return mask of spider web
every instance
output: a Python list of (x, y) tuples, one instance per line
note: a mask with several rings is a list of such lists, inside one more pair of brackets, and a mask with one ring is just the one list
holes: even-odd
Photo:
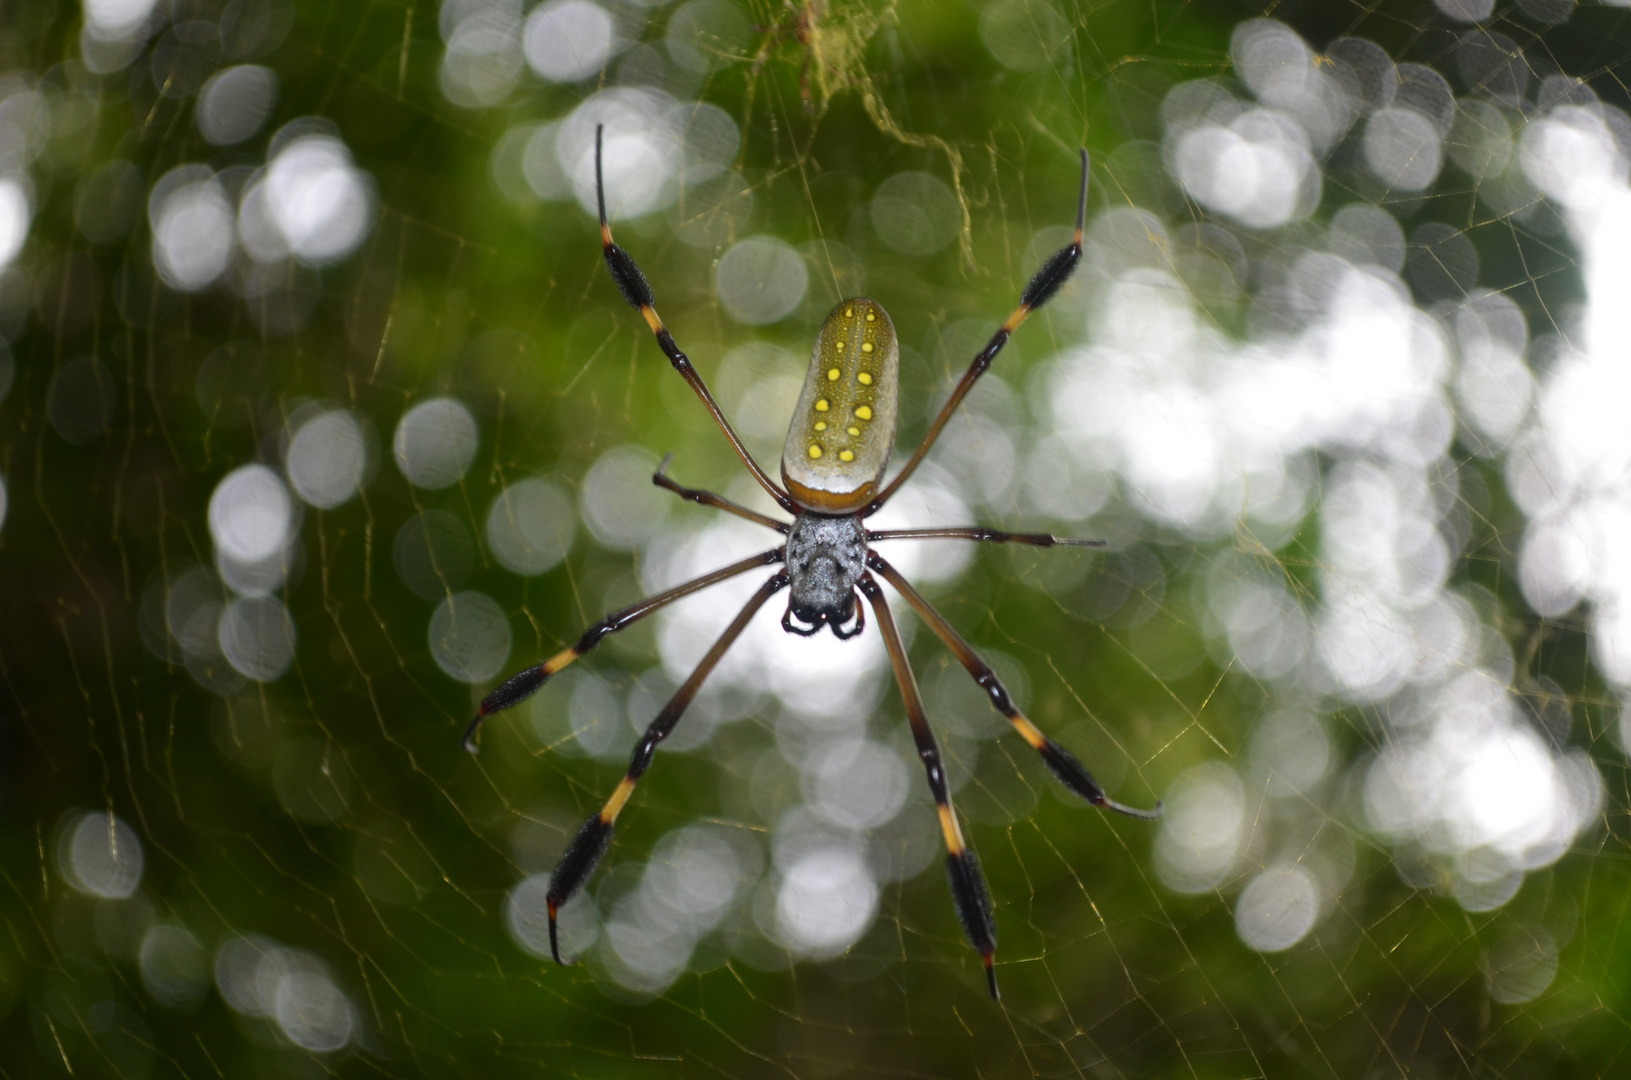
[[(18, 7), (0, 37), (0, 698), (4, 703), (0, 1075), (704, 1075), (1505, 1076), (1613, 1074), (1626, 1047), (1623, 697), (1631, 680), (1625, 289), (1631, 222), (1626, 10), (1563, 1), (1249, 5), (995, 0), (987, 5), (446, 0), (438, 6), (108, 1)], [(762, 464), (776, 462), (815, 327), (838, 298), (865, 293), (887, 306), (902, 340), (901, 461), (1042, 259), (1069, 239), (1079, 144), (1093, 154), (1085, 259), (1075, 281), (1017, 334), (878, 527), (978, 524), (1105, 539), (1103, 551), (892, 542), (880, 548), (993, 664), (1026, 714), (1080, 757), (1118, 801), (1166, 807), (1155, 824), (1103, 815), (1064, 793), (932, 635), (894, 603), (995, 908), (1002, 1001), (993, 1004), (947, 895), (936, 823), (876, 629), (851, 642), (784, 635), (775, 601), (749, 626), (640, 783), (596, 878), (561, 914), (572, 969), (549, 962), (543, 892), (566, 842), (616, 785), (638, 734), (763, 578), (750, 573), (612, 636), (522, 706), (489, 718), (476, 758), (457, 747), (475, 704), (508, 673), (562, 650), (603, 613), (775, 544), (774, 534), (652, 488), (652, 470), (774, 513), (601, 269), (589, 150), (602, 122), (616, 234), (651, 276), (663, 315)]]

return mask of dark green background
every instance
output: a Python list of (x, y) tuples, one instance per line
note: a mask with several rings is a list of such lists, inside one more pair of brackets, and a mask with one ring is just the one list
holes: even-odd
[[(1528, 880), (1511, 906), (1482, 916), (1404, 884), (1349, 794), (1309, 809), (1353, 836), (1359, 862), (1332, 914), (1291, 952), (1263, 957), (1239, 942), (1227, 893), (1184, 898), (1162, 888), (1149, 866), (1153, 828), (1046, 798), (1009, 825), (971, 825), (997, 901), (1005, 1000), (990, 1003), (937, 871), (885, 890), (876, 927), (842, 960), (767, 972), (725, 959), (648, 1001), (524, 955), (504, 932), (503, 895), (520, 878), (507, 839), (521, 815), (561, 836), (615, 784), (618, 768), (538, 753), (498, 721), (475, 760), (457, 748), (476, 695), (434, 667), (424, 637), (430, 607), (395, 580), (388, 545), (406, 515), (439, 506), (475, 527), (505, 478), (543, 471), (575, 485), (602, 451), (626, 441), (681, 453), (684, 482), (723, 489), (739, 468), (604, 274), (594, 222), (571, 203), (519, 208), (493, 195), (488, 154), (512, 122), (557, 117), (596, 87), (528, 87), (504, 107), (466, 112), (442, 99), (434, 6), (301, 2), (291, 35), (267, 60), (283, 81), (274, 127), (299, 115), (330, 116), (378, 187), (380, 217), (361, 251), (320, 276), (318, 313), (301, 333), (262, 340), (270, 382), (247, 427), (211, 423), (192, 393), (199, 363), (222, 342), (260, 335), (229, 291), (165, 297), (155, 318), (125, 321), (113, 294), (120, 266), (149, 250), (145, 223), (118, 244), (88, 247), (72, 224), (76, 179), (100, 161), (126, 156), (151, 178), (182, 162), (231, 159), (198, 139), (190, 108), (123, 74), (101, 78), (94, 144), (54, 147), (34, 170), (36, 218), (23, 256), (29, 291), (6, 302), (16, 382), (0, 407), (0, 465), (11, 499), (0, 548), (0, 1076), (109, 1075), (144, 1057), (106, 1029), (55, 1030), (41, 1019), (111, 999), (144, 1016), (151, 1075), (998, 1076), (1616, 1076), (1631, 1042), (1623, 763), (1579, 625), (1536, 621), (1511, 583), (1518, 516), (1486, 462), (1494, 502), (1456, 576), (1494, 589), (1515, 651), (1568, 696), (1575, 732), (1608, 783), (1604, 816), (1576, 851)], [(865, 258), (870, 288), (924, 362), (904, 384), (915, 403), (949, 384), (965, 362), (940, 337), (959, 318), (1001, 319), (1031, 270), (1020, 255), (1035, 229), (1068, 220), (1074, 145), (1095, 154), (1094, 207), (1134, 202), (1182, 219), (1200, 214), (1125, 145), (1158, 138), (1161, 95), (1177, 80), (1228, 73), (1228, 36), (1250, 5), (1139, 0), (1063, 4), (1076, 32), (1050, 68), (1026, 76), (1004, 70), (982, 47), (973, 5), (922, 0), (888, 7), (834, 3), (817, 14), (831, 34), (883, 17), (805, 109), (796, 39), (720, 64), (700, 91), (743, 125), (740, 163), (759, 196), (752, 232), (849, 241)], [(306, 569), (284, 595), (302, 635), (290, 674), (231, 699), (236, 723), (271, 708), (289, 735), (322, 740), (354, 776), (353, 811), (332, 827), (301, 826), (279, 807), (267, 771), (227, 757), (210, 731), (228, 706), (141, 646), (138, 603), (153, 575), (210, 556), (204, 506), (216, 482), (277, 434), (264, 420), (301, 399), (334, 399), (388, 433), (409, 403), (442, 392), (461, 396), (482, 419), (481, 458), (459, 487), (414, 493), (387, 459), (360, 500), (305, 517)], [(1152, 674), (1150, 653), (1201, 648), (1182, 596), (1220, 555), (1151, 530), (1157, 581), (1132, 581), (1159, 609), (1139, 627), (1095, 620), (1086, 588), (1051, 595), (1026, 583), (1041, 555), (989, 550), (937, 602), (970, 637), (1029, 665), (1032, 716), (1054, 731), (1090, 716), (1126, 750), (1103, 767), (1128, 802), (1151, 802), (1188, 766), (1237, 756), (1270, 703), (1262, 686), (1209, 660), (1178, 680)], [(322, 955), (364, 1016), (365, 1046), (328, 1059), (259, 1044), (215, 993), (180, 1013), (150, 1003), (131, 964), (98, 951), (89, 908), (55, 871), (55, 831), (70, 810), (108, 807), (142, 834), (148, 898), (211, 944), (229, 930), (256, 931)], [(962, 153), (973, 266), (951, 249), (924, 261), (893, 254), (854, 225), (878, 181), (907, 168), (948, 176), (946, 154), (896, 138), (863, 105), (870, 92), (904, 131), (941, 138)], [(707, 752), (659, 762), (626, 814), (607, 867), (643, 857), (656, 837), (692, 819), (760, 828), (724, 795), (772, 735), (752, 721), (728, 729)], [(676, 243), (657, 214), (619, 231), (652, 276), (665, 317), (706, 376), (727, 349), (756, 338), (802, 352), (813, 317), (752, 331), (726, 319), (712, 293), (712, 254)], [(601, 613), (601, 582), (629, 579), (638, 562), (581, 539), (565, 565), (525, 581), (485, 561), (469, 583), (504, 603), (516, 634), (512, 665), (554, 652)], [(1449, 182), (1411, 213), (1468, 230), (1484, 260), (1483, 284), (1506, 289), (1532, 315), (1567, 304), (1580, 288), (1568, 244), (1481, 220), (1471, 191)], [(1620, 104), (1631, 62), (1625, 11), (1591, 7), (1549, 30), (1501, 7), (1500, 31)], [(1343, 32), (1371, 36), (1401, 60), (1437, 64), (1450, 32), (1428, 4), (1275, 4), (1317, 49)], [(1551, 990), (1524, 1007), (1491, 1003), (1480, 966), (1508, 919), (1578, 913)], [(118, 378), (117, 413), (108, 436), (79, 448), (56, 436), (44, 406), (53, 372), (90, 351)], [(77, 52), (78, 9), (38, 1), (0, 5), (0, 70), (49, 73)], [(419, 888), (401, 903), (380, 902), (355, 877), (358, 848), (395, 852)], [(1039, 317), (1000, 360), (1010, 384), (1079, 331)], [(1030, 753), (1011, 739), (984, 760), (992, 783), (1045, 783)], [(1340, 753), (1356, 761), (1380, 738), (1376, 717), (1350, 709), (1331, 717)], [(607, 672), (641, 670), (655, 653), (649, 631), (588, 661)], [(1308, 581), (1318, 537), (1305, 533), (1271, 556)], [(788, 14), (781, 4), (753, 0), (751, 21), (768, 28)], [(931, 670), (943, 655), (920, 633), (913, 658)], [(40, 312), (65, 299), (75, 316), (48, 328)], [(907, 405), (903, 443), (923, 430), (922, 405)], [(659, 40), (670, 8), (654, 8), (647, 36)], [(1352, 197), (1332, 174), (1326, 202)]]

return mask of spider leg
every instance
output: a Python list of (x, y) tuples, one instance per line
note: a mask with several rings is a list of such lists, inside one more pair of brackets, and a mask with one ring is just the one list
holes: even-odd
[(711, 492), (684, 487), (667, 476), (666, 472), (675, 455), (670, 453), (665, 456), (652, 478), (655, 485), (670, 491), (683, 499), (724, 511), (787, 535), (790, 531), (791, 526), (733, 502)]
[(782, 627), (786, 632), (806, 637), (811, 637), (820, 631), (825, 623), (817, 622), (807, 628), (793, 623), (793, 612), (790, 605), (785, 611), (781, 621)]
[(832, 623), (832, 633), (841, 640), (846, 640), (854, 637), (863, 632), (866, 624), (863, 605), (855, 604), (854, 609), (854, 618), (850, 629), (845, 630), (841, 624)]
[(774, 593), (787, 586), (788, 576), (785, 567), (767, 580), (750, 599), (655, 718), (633, 752), (626, 775), (598, 813), (588, 818), (552, 873), (547, 897), (551, 953), (558, 964), (563, 964), (558, 946), (557, 913), (588, 880), (612, 840), (615, 820), (654, 757), (658, 745), (669, 736), (705, 680), (750, 621)]
[(1065, 538), (1043, 533), (1015, 533), (974, 526), (972, 527), (887, 530), (868, 530), (867, 541), (905, 540), (958, 539), (999, 543), (1011, 543), (1042, 547), (1066, 546), (1104, 548), (1108, 542), (1094, 539)]
[(911, 475), (933, 446), (948, 421), (978, 380), (990, 366), (1009, 338), (1033, 311), (1045, 304), (1069, 279), (1081, 258), (1089, 171), (1088, 153), (1084, 148), (1080, 153), (1082, 169), (1077, 221), (1073, 241), (1048, 258), (1023, 291), (1019, 305), (975, 358), (930, 427), (923, 440), (899, 472), (861, 512), (862, 518), (876, 513)]
[(796, 514), (799, 507), (771, 479), (753, 457), (737, 435), (688, 357), (680, 350), (656, 311), (654, 294), (643, 272), (632, 257), (613, 241), (606, 213), (602, 168), (602, 146), (603, 126), (597, 126), (595, 155), (597, 200), (604, 255), (611, 277), (626, 301), (639, 310), (674, 368), (688, 383), (707, 409), (750, 473), (787, 513)]
[(1030, 746), (1038, 752), (1051, 772), (1066, 788), (1094, 805), (1128, 816), (1148, 820), (1158, 819), (1164, 808), (1160, 801), (1151, 811), (1135, 808), (1110, 799), (1088, 771), (1073, 754), (1046, 736), (1014, 706), (1007, 691), (992, 668), (986, 664), (947, 621), (896, 569), (875, 553), (869, 553), (868, 566), (883, 576), (917, 612), (955, 655), (974, 679), (986, 692), (995, 708), (1005, 716)]
[(954, 903), (968, 939), (982, 957), (992, 999), (1000, 998), (993, 964), (996, 939), (992, 901), (975, 853), (966, 845), (951, 803), (937, 742), (929, 725), (919, 690), (884, 594), (870, 574), (863, 574), (857, 586), (873, 607), (875, 620), (894, 669), (918, 752), (925, 768), (948, 852), (946, 868)]
[(672, 602), (754, 569), (775, 564), (783, 560), (786, 548), (778, 547), (732, 564), (610, 614), (588, 628), (575, 644), (541, 663), (513, 675), (483, 699), (474, 718), (467, 727), (461, 743), (469, 753), (479, 752), (476, 737), (480, 727), (487, 716), (519, 704), (540, 689), (548, 679), (597, 646), (603, 638), (626, 627)]

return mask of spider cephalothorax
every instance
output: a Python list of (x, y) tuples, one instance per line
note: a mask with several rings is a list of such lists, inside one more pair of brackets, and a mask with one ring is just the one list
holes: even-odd
[[(782, 623), (784, 629), (807, 637), (818, 632), (823, 625), (829, 625), (837, 638), (850, 638), (861, 632), (865, 624), (862, 609), (855, 603), (857, 586), (866, 569), (866, 529), (858, 515), (834, 516), (805, 512), (797, 517), (787, 539), (785, 560), (789, 576), (789, 602)], [(843, 628), (854, 616), (852, 628)]]
[(939, 750), (893, 615), (874, 574), (887, 581), (946, 645), (1062, 785), (1096, 806), (1147, 819), (1160, 813), (1129, 808), (1108, 798), (1081, 763), (1024, 717), (993, 670), (897, 570), (870, 546), (880, 540), (952, 539), (1042, 546), (1096, 546), (1097, 542), (969, 527), (871, 531), (864, 524), (917, 468), (955, 410), (1025, 318), (1058, 292), (1081, 258), (1088, 174), (1087, 151), (1081, 151), (1082, 179), (1074, 239), (1048, 259), (1023, 291), (1020, 304), (972, 362), (913, 454), (887, 485), (882, 484), (897, 426), (899, 357), (894, 328), (881, 305), (863, 296), (841, 301), (822, 323), (785, 447), (779, 487), (744, 447), (692, 364), (657, 315), (651, 287), (632, 257), (613, 242), (606, 214), (597, 129), (596, 180), (604, 254), (613, 280), (627, 301), (639, 310), (674, 368), (691, 386), (757, 482), (794, 521), (780, 521), (706, 491), (686, 488), (666, 477), (666, 458), (652, 480), (683, 498), (734, 514), (783, 534), (786, 542), (611, 614), (585, 631), (576, 644), (513, 676), (483, 699), (464, 736), (470, 751), (484, 717), (524, 701), (555, 674), (613, 633), (678, 599), (758, 568), (782, 565), (756, 591), (646, 730), (633, 752), (626, 775), (600, 810), (586, 821), (556, 867), (547, 896), (551, 947), (558, 963), (557, 912), (589, 879), (611, 841), (615, 821), (641, 777), (711, 671), (761, 608), (782, 588), (790, 590), (783, 628), (807, 637), (828, 625), (839, 639), (854, 637), (865, 627), (860, 595), (871, 609), (891, 663), (933, 798), (947, 851), (947, 874), (959, 918), (985, 966), (990, 994), (996, 998), (995, 929), (991, 900), (977, 859), (965, 841), (951, 801)]

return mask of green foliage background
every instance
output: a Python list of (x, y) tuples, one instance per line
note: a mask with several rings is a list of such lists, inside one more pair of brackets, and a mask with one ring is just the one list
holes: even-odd
[[(71, 4), (0, 5), (0, 66), (94, 95), (94, 119), (56, 137), (34, 169), (36, 220), (3, 307), (16, 379), (0, 406), (0, 467), (9, 491), (0, 569), (0, 1076), (540, 1075), (613, 1076), (1609, 1076), (1630, 1045), (1623, 758), (1606, 734), (1616, 713), (1589, 667), (1581, 628), (1534, 619), (1511, 582), (1511, 538), (1522, 520), (1498, 499), (1457, 575), (1495, 590), (1519, 653), (1566, 695), (1575, 733), (1608, 781), (1606, 812), (1594, 835), (1497, 912), (1470, 916), (1451, 899), (1405, 885), (1349, 794), (1308, 810), (1353, 836), (1358, 863), (1329, 920), (1291, 952), (1260, 956), (1236, 937), (1229, 895), (1175, 896), (1149, 870), (1152, 829), (1045, 796), (1016, 821), (971, 825), (996, 895), (1005, 1000), (991, 1004), (937, 872), (886, 890), (877, 927), (844, 959), (763, 971), (719, 954), (654, 1000), (636, 1000), (582, 967), (560, 970), (520, 952), (503, 929), (503, 896), (520, 876), (508, 838), (521, 817), (564, 839), (615, 783), (619, 768), (547, 753), (498, 721), (474, 760), (457, 746), (478, 694), (437, 671), (424, 640), (428, 606), (394, 579), (388, 545), (401, 519), (432, 505), (473, 523), (508, 478), (541, 471), (575, 485), (603, 450), (627, 441), (678, 454), (684, 482), (724, 490), (740, 468), (604, 274), (595, 223), (572, 202), (519, 206), (494, 194), (489, 155), (512, 123), (560, 115), (596, 87), (529, 87), (503, 108), (459, 110), (439, 92), (436, 9), (418, 3), (300, 3), (289, 38), (270, 56), (283, 90), (270, 130), (296, 116), (330, 117), (378, 186), (379, 220), (360, 253), (319, 276), (316, 316), (298, 334), (265, 338), (226, 289), (121, 304), (121, 267), (147, 257), (146, 223), (117, 244), (89, 246), (73, 225), (75, 184), (95, 164), (123, 156), (153, 177), (182, 162), (232, 160), (197, 137), (189, 101), (160, 97), (150, 80), (74, 69), (80, 14)], [(1127, 148), (1159, 137), (1161, 95), (1175, 80), (1227, 73), (1231, 29), (1259, 11), (1241, 3), (1114, 0), (1064, 5), (1073, 28), (1046, 68), (1027, 75), (1004, 70), (982, 46), (975, 6), (934, 0), (811, 5), (821, 46), (801, 94), (808, 44), (766, 32), (799, 12), (753, 0), (748, 48), (720, 60), (698, 92), (742, 124), (740, 163), (758, 194), (754, 229), (798, 243), (839, 238), (863, 255), (870, 287), (923, 362), (907, 371), (903, 445), (922, 433), (927, 402), (967, 360), (943, 334), (959, 318), (1001, 319), (1030, 273), (1023, 250), (1035, 229), (1068, 221), (1076, 145), (1095, 154), (1094, 207), (1132, 204), (1197, 215)], [(410, 403), (456, 393), (482, 418), (480, 459), (459, 487), (416, 493), (385, 458), (361, 499), (305, 518), (306, 567), (284, 595), (302, 635), (290, 674), (223, 701), (141, 645), (141, 601), (150, 580), (210, 556), (204, 506), (222, 474), (275, 451), (278, 420), (307, 399), (336, 400), (388, 433)], [(1212, 659), (1173, 679), (1150, 658), (1203, 647), (1179, 600), (1217, 554), (1149, 536), (1161, 560), (1154, 617), (1135, 626), (1095, 620), (1087, 592), (1032, 587), (1039, 560), (1093, 556), (981, 550), (971, 572), (935, 599), (969, 637), (1026, 662), (1037, 723), (1054, 731), (1091, 717), (1102, 769), (1127, 802), (1150, 802), (1192, 764), (1237, 757), (1269, 702), (1262, 686)], [(290, 1047), (210, 994), (184, 1011), (152, 1003), (131, 961), (98, 946), (96, 903), (66, 887), (52, 853), (71, 812), (112, 809), (141, 834), (153, 907), (208, 942), (249, 930), (322, 954), (363, 1015), (362, 1045), (326, 1058)], [(690, 819), (763, 830), (747, 804), (748, 762), (773, 736), (755, 722), (725, 730), (706, 753), (660, 760), (626, 816), (603, 876)], [(637, 559), (581, 540), (564, 565), (534, 580), (481, 561), (470, 583), (504, 603), (516, 635), (511, 667), (551, 653), (636, 587)], [(823, 305), (759, 331), (730, 322), (714, 298), (712, 253), (676, 243), (662, 214), (619, 226), (656, 286), (662, 313), (706, 376), (728, 349), (752, 339), (803, 351)], [(867, 241), (862, 214), (877, 182), (908, 167), (950, 178), (954, 158), (970, 224), (959, 245), (918, 261)], [(1569, 250), (1480, 227), (1470, 192), (1448, 192), (1421, 212), (1470, 230), (1491, 280), (1536, 314), (1566, 305), (1580, 287)], [(278, 804), (266, 755), (223, 748), (259, 734), (317, 739), (353, 781), (352, 811), (334, 826), (301, 825)], [(1431, 64), (1441, 44), (1430, 7), (1332, 2), (1273, 7), (1312, 43), (1363, 32), (1403, 58)], [(1630, 43), (1623, 10), (1583, 7), (1565, 27), (1515, 23), (1528, 46), (1618, 101)], [(1569, 929), (1553, 990), (1523, 1007), (1491, 1003), (1483, 980), (1490, 942), (1519, 917)], [(58, 439), (45, 412), (53, 372), (88, 351), (117, 375), (117, 411), (109, 435), (84, 447)], [(193, 391), (200, 363), (221, 344), (242, 338), (260, 348), (265, 386), (244, 385), (243, 424), (204, 414)], [(1078, 332), (1043, 316), (1027, 325), (999, 362), (1011, 383)], [(1010, 740), (982, 766), (980, 790), (1045, 783), (1039, 766)], [(1377, 719), (1353, 709), (1333, 717), (1345, 761), (1375, 746)], [(391, 903), (361, 887), (359, 858), (396, 864), (412, 887)], [(636, 671), (655, 654), (647, 627), (588, 662)], [(1276, 553), (1240, 548), (1306, 578), (1318, 545), (1311, 528)], [(920, 633), (913, 658), (931, 670), (944, 656)], [(669, 8), (643, 13), (658, 41)]]

